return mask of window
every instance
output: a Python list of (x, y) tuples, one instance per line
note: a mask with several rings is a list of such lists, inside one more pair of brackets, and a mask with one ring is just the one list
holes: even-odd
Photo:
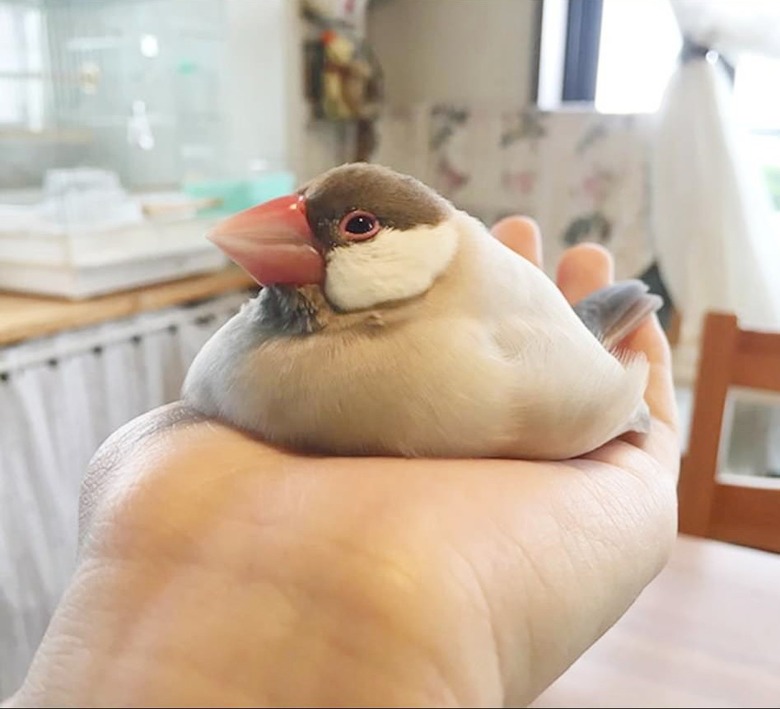
[[(566, 88), (566, 79), (571, 77), (570, 67), (583, 65), (591, 69), (575, 73), (580, 83), (576, 99), (592, 104), (597, 111), (607, 113), (640, 113), (656, 111), (660, 105), (666, 85), (677, 64), (682, 38), (669, 0), (544, 0), (542, 23), (538, 102), (541, 108), (556, 109), (566, 103), (571, 90)], [(780, 59), (746, 55), (740, 58), (734, 70), (734, 92), (738, 116), (750, 133), (753, 144), (766, 173), (775, 206), (780, 211), (780, 104), (774, 87), (780, 86)]]
[(0, 2), (0, 126), (8, 126), (38, 130), (42, 129), (43, 115), (43, 32), (41, 12), (33, 3)]
[(675, 68), (682, 40), (671, 6), (667, 0), (603, 0), (601, 39), (598, 51), (598, 65), (595, 94), (596, 111), (607, 113), (632, 113), (653, 112), (659, 107), (665, 87)]
[(739, 118), (750, 131), (754, 151), (763, 167), (775, 208), (780, 213), (780, 103), (773, 87), (780, 86), (780, 59), (759, 56), (745, 55), (738, 61), (735, 77), (735, 99)]

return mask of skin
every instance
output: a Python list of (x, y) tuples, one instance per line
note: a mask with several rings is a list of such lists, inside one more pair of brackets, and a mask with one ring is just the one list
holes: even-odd
[[(645, 353), (652, 365), (647, 397), (653, 416), (651, 433), (617, 440), (582, 458), (559, 463), (489, 460), (346, 459), (303, 457), (275, 449), (174, 406), (154, 411), (130, 423), (103, 445), (85, 480), (81, 521), (82, 543), (77, 568), (24, 684), (9, 706), (521, 706), (529, 703), (621, 616), (668, 559), (676, 529), (676, 485), (679, 457), (676, 414), (667, 341), (652, 317), (623, 346)], [(612, 280), (612, 260), (600, 246), (580, 245), (565, 253), (558, 270), (558, 285), (572, 303)], [(538, 264), (541, 259), (540, 237), (533, 222), (512, 217), (495, 226), (495, 236)]]

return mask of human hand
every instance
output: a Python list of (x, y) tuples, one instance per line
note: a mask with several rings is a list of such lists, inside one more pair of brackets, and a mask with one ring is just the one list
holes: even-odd
[[(497, 460), (426, 460), (308, 457), (280, 451), (215, 422), (204, 420), (176, 403), (135, 420), (108, 439), (94, 459), (84, 484), (79, 563), (25, 682), (10, 706), (221, 706), (524, 705), (530, 702), (616, 621), (666, 562), (676, 530), (676, 481), (679, 458), (676, 416), (667, 343), (654, 317), (625, 342), (627, 348), (645, 353), (652, 365), (647, 399), (654, 417), (650, 434), (619, 439), (580, 459), (553, 463)], [(612, 278), (609, 254), (596, 246), (578, 246), (565, 253), (558, 270), (558, 285), (572, 303)], [(532, 261), (540, 262), (540, 241), (532, 222), (514, 217), (495, 226), (496, 236)]]

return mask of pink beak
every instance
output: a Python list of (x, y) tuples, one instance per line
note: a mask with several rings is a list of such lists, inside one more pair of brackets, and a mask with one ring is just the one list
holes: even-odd
[(304, 285), (321, 283), (324, 278), (324, 258), (316, 246), (313, 235), (306, 218), (306, 203), (302, 196), (295, 194), (278, 198), (243, 211), (219, 223), (207, 236), (211, 241), (261, 285)]

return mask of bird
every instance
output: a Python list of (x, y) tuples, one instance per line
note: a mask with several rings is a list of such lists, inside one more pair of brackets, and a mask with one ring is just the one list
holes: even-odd
[(572, 306), (544, 271), (500, 242), (481, 222), (414, 177), (374, 163), (346, 163), (317, 176), (290, 195), (279, 197), (224, 219), (206, 236), (262, 287), (212, 336), (193, 359), (182, 388), (182, 400), (199, 412), (283, 449), (314, 455), (562, 460), (584, 455), (626, 432), (647, 433), (651, 417), (644, 396), (650, 366), (643, 355), (618, 349), (620, 342), (663, 303), (638, 279), (606, 286)]

